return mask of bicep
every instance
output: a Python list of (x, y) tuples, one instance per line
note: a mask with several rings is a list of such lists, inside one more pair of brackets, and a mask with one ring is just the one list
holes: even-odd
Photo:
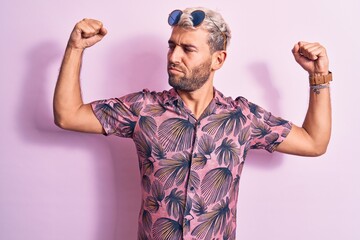
[(313, 140), (304, 128), (296, 126), (294, 123), (288, 135), (284, 140), (284, 141), (277, 146), (275, 150), (283, 153), (304, 156), (315, 156), (322, 155), (317, 153), (318, 151)]
[(93, 133), (103, 134), (105, 132), (100, 122), (95, 115), (95, 114), (92, 109), (91, 104), (84, 104), (75, 112), (71, 114), (68, 118), (67, 122), (63, 123), (64, 124), (58, 125), (62, 128), (69, 130), (82, 132)]

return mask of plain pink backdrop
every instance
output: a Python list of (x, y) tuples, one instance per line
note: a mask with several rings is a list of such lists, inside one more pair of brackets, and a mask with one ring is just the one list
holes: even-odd
[(171, 10), (191, 6), (204, 6), (220, 11), (232, 29), (233, 35), (226, 64), (216, 75), (215, 86), (225, 94), (235, 97), (240, 95), (301, 126), (307, 108), (308, 94), (307, 74), (294, 62), (291, 52), (293, 46), (298, 40), (318, 41), (327, 47), (335, 80), (332, 84), (333, 120), (333, 135), (327, 154), (317, 158), (307, 158), (262, 152), (249, 153), (241, 181), (238, 208), (238, 239), (247, 240), (274, 239), (284, 240), (323, 239), (332, 240), (345, 239), (353, 240), (360, 239), (360, 179), (359, 175), (360, 159), (357, 149), (360, 121), (359, 106), (360, 4), (358, 0), (330, 1), (305, 0), (301, 1), (276, 0), (272, 1), (175, 1), (162, 0), (106, 1), (77, 1), (13, 0), (2, 3), (0, 8), (1, 52), (0, 77), (1, 122), (0, 163), (0, 240), (111, 240), (136, 239), (137, 219), (140, 203), (140, 181), (134, 145), (131, 140), (64, 131), (54, 126), (52, 115), (52, 96), (67, 39), (75, 23), (85, 17), (101, 19), (110, 32), (103, 41), (85, 52), (82, 74), (83, 97), (85, 101), (118, 96), (145, 88), (156, 90), (168, 89), (166, 69), (167, 42), (170, 32), (166, 17)]

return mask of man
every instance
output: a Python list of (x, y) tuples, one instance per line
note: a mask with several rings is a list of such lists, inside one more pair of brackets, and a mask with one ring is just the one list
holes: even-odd
[(79, 78), (83, 51), (101, 40), (108, 33), (101, 22), (91, 19), (85, 19), (77, 23), (70, 37), (61, 68), (54, 96), (54, 112), (56, 124), (62, 128), (71, 130), (95, 133), (112, 134), (133, 139), (137, 148), (142, 184), (142, 201), (139, 219), (138, 239), (235, 239), (236, 225), (236, 209), (239, 181), (246, 154), (249, 149), (263, 149), (304, 156), (319, 156), (325, 152), (330, 138), (331, 116), (329, 85), (331, 74), (328, 69), (328, 60), (325, 48), (317, 43), (298, 42), (292, 50), (296, 61), (310, 74), (310, 97), (309, 106), (302, 128), (275, 116), (241, 96), (234, 100), (224, 96), (213, 87), (214, 74), (224, 63), (227, 55), (226, 48), (230, 41), (231, 36), (229, 28), (219, 13), (203, 8), (190, 8), (183, 11), (176, 10), (171, 13), (168, 20), (173, 29), (169, 40), (168, 63), (169, 84), (174, 88), (158, 93), (146, 90), (121, 97), (84, 104), (82, 100)]

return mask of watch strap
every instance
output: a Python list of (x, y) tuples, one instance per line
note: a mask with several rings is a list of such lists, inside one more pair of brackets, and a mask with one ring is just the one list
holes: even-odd
[(309, 82), (311, 86), (313, 86), (323, 84), (330, 83), (328, 82), (332, 81), (332, 72), (329, 71), (328, 74), (324, 75), (316, 76), (309, 76)]

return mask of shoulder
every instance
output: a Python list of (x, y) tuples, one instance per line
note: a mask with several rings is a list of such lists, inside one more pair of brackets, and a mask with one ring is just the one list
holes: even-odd
[(160, 103), (164, 103), (175, 100), (176, 99), (179, 97), (175, 90), (174, 89), (159, 91), (152, 91), (148, 89), (144, 89), (139, 93), (141, 93), (144, 99), (149, 102), (156, 103), (154, 102)]
[(222, 93), (219, 91), (215, 89), (215, 94), (214, 98), (217, 104), (220, 104), (229, 108), (239, 109), (238, 108), (244, 109), (248, 109), (253, 105), (249, 100), (242, 96), (239, 96), (235, 98), (235, 99), (230, 96), (226, 96)]

